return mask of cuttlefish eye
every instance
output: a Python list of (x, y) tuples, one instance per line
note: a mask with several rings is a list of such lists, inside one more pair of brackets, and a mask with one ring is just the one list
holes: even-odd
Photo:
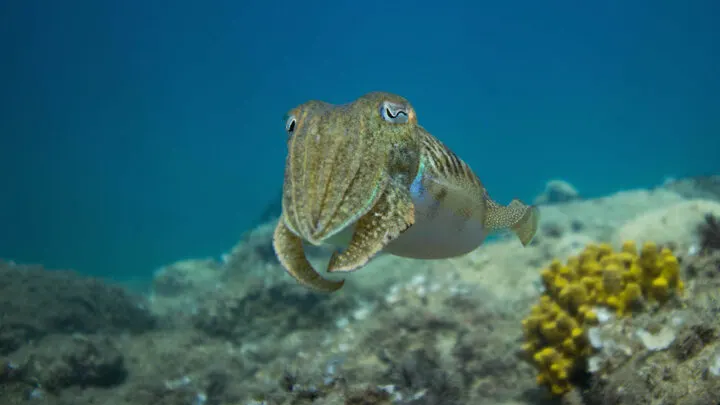
[(381, 104), (380, 108), (380, 112), (383, 119), (388, 122), (398, 124), (403, 123), (407, 123), (408, 119), (408, 109), (406, 106), (388, 101), (386, 101)]
[(296, 127), (296, 119), (294, 115), (291, 115), (287, 116), (286, 121), (285, 128), (288, 135), (293, 135), (294, 131)]

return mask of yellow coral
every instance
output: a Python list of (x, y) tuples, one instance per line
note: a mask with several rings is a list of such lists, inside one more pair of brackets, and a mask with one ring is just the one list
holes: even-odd
[(571, 377), (575, 371), (584, 367), (586, 358), (592, 353), (592, 347), (587, 343), (586, 331), (589, 326), (598, 323), (598, 318), (593, 308), (604, 307), (614, 310), (618, 316), (627, 315), (644, 300), (652, 302), (664, 303), (676, 293), (683, 293), (683, 284), (679, 276), (679, 262), (668, 248), (659, 249), (653, 242), (644, 243), (639, 253), (635, 242), (627, 240), (619, 251), (615, 252), (609, 244), (589, 245), (578, 255), (568, 258), (566, 265), (556, 259), (540, 272), (545, 291), (537, 304), (533, 306), (529, 314), (522, 322), (525, 340), (522, 347), (538, 370), (538, 383), (546, 386), (556, 395), (564, 394), (572, 388)]

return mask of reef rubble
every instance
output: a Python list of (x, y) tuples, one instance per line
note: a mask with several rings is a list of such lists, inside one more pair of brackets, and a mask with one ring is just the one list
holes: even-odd
[[(639, 405), (643, 404), (720, 405), (720, 251), (716, 232), (720, 209), (720, 198), (715, 180), (676, 180), (654, 189), (625, 191), (597, 199), (543, 196), (541, 231), (531, 245), (523, 249), (515, 239), (502, 235), (468, 255), (449, 260), (421, 261), (382, 255), (361, 271), (347, 275), (354, 280), (335, 294), (318, 294), (296, 284), (275, 261), (271, 246), (273, 218), (251, 231), (221, 259), (201, 258), (169, 264), (155, 273), (148, 295), (142, 297), (111, 283), (67, 272), (1, 262), (0, 272), (0, 404), (116, 405), (362, 405), (385, 404), (439, 405), (472, 404), (515, 405)], [(625, 240), (652, 241), (672, 251), (679, 261), (685, 292), (669, 306), (652, 306), (631, 316), (616, 317), (609, 313), (589, 335), (594, 350), (568, 392), (558, 397), (536, 381), (537, 371), (523, 353), (523, 320), (544, 290), (540, 271), (555, 259), (566, 260), (591, 244), (606, 243), (619, 250)], [(330, 256), (327, 250), (315, 249), (309, 259), (320, 268)]]

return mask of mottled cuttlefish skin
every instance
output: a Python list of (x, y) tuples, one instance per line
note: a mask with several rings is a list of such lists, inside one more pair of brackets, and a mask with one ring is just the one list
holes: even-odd
[(332, 254), (327, 272), (347, 272), (359, 269), (381, 251), (404, 257), (424, 259), (439, 259), (463, 255), (480, 246), (489, 232), (501, 229), (511, 229), (525, 246), (531, 241), (537, 229), (539, 210), (516, 199), (505, 207), (493, 201), (479, 179), (467, 164), (418, 124), (415, 111), (407, 99), (393, 94), (373, 91), (348, 104), (334, 105), (318, 101), (309, 101), (291, 110), (287, 115), (286, 126), (288, 145), (282, 203), (282, 214), (274, 233), (273, 244), (276, 254), (284, 268), (300, 283), (317, 290), (329, 292), (339, 289), (345, 281), (324, 279), (307, 260), (304, 250), (304, 242), (316, 245), (331, 243), (345, 248)]

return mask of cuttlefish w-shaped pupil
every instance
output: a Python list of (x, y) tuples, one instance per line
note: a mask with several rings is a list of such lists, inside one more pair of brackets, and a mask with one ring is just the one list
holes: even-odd
[(407, 116), (407, 115), (404, 111), (400, 110), (399, 110), (395, 113), (394, 114), (390, 108), (386, 108), (386, 112), (389, 117), (393, 118), (397, 118), (400, 114)]
[(312, 100), (293, 109), (290, 114), (294, 119), (289, 139), (283, 190), (283, 212), (274, 233), (273, 246), (282, 266), (303, 285), (322, 291), (334, 291), (342, 286), (344, 282), (322, 278), (305, 257), (303, 241), (315, 244), (331, 243), (341, 248), (331, 257), (327, 270), (331, 272), (349, 272), (362, 267), (381, 251), (403, 257), (434, 259), (458, 256), (470, 252), (480, 245), (490, 231), (508, 227), (516, 233), (523, 245), (528, 245), (536, 232), (539, 215), (538, 210), (515, 199), (505, 207), (493, 201), (480, 181), (467, 164), (418, 124), (414, 110), (405, 98), (387, 93), (370, 93), (349, 104), (338, 106)]

